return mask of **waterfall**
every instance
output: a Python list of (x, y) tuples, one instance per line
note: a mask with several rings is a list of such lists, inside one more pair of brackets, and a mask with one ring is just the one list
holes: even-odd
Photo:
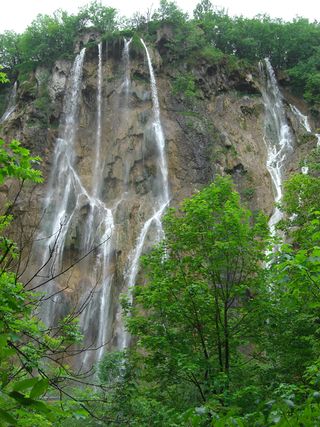
[[(74, 146), (77, 129), (79, 103), (82, 79), (82, 72), (85, 53), (85, 48), (76, 57), (70, 75), (70, 86), (66, 93), (64, 110), (65, 118), (65, 122), (59, 137), (56, 142), (55, 151), (53, 157), (53, 164), (49, 181), (47, 195), (45, 203), (45, 213), (39, 238), (42, 253), (41, 266), (41, 273), (49, 279), (62, 271), (63, 265), (63, 256), (67, 232), (76, 208), (80, 201), (82, 195), (88, 196), (74, 167), (75, 155), (74, 150)], [(61, 300), (61, 293), (57, 293), (58, 289), (53, 280), (44, 290), (48, 296), (47, 301), (42, 307), (42, 316), (44, 321), (48, 326), (54, 322), (56, 311), (56, 307)]]
[[(114, 275), (114, 264), (117, 251), (119, 227), (115, 225), (118, 214), (122, 215), (120, 206), (130, 205), (137, 194), (126, 177), (126, 167), (122, 176), (124, 185), (120, 197), (116, 198), (114, 192), (109, 195), (104, 183), (113, 160), (109, 157), (105, 144), (109, 141), (103, 131), (105, 113), (102, 44), (98, 44), (98, 55), (96, 81), (96, 110), (88, 117), (93, 120), (95, 132), (92, 136), (92, 144), (88, 145), (89, 153), (88, 160), (84, 161), (82, 145), (86, 137), (91, 137), (90, 128), (80, 126), (80, 120), (86, 119), (82, 112), (82, 79), (85, 49), (76, 56), (68, 79), (59, 134), (55, 146), (45, 202), (45, 210), (40, 231), (34, 251), (38, 273), (31, 278), (39, 289), (45, 292), (40, 310), (42, 319), (48, 327), (57, 326), (59, 320), (68, 314), (79, 318), (80, 327), (84, 336), (84, 351), (76, 361), (78, 367), (87, 369), (102, 358), (107, 346), (116, 345), (121, 349), (127, 348), (131, 339), (125, 330), (114, 300), (119, 290), (115, 286), (122, 274)], [(138, 233), (133, 250), (129, 254), (124, 274), (124, 286), (128, 289), (129, 299), (132, 303), (132, 294), (139, 268), (139, 259), (150, 240), (157, 241), (163, 236), (161, 218), (169, 202), (168, 170), (165, 149), (165, 139), (161, 121), (157, 85), (149, 52), (145, 44), (141, 41), (145, 49), (150, 79), (152, 109), (144, 131), (145, 143), (150, 144), (150, 152), (157, 164), (149, 178), (153, 190), (143, 196), (142, 213), (146, 205), (148, 214)], [(122, 113), (126, 111), (130, 119), (128, 123), (132, 122), (128, 107), (128, 98), (131, 88), (129, 47), (132, 40), (125, 40), (122, 56), (124, 69), (123, 82), (108, 106), (118, 112), (120, 107), (118, 99), (122, 100), (123, 109), (119, 117), (123, 120)], [(60, 274), (74, 264), (67, 277)], [(131, 170), (132, 157), (128, 162), (128, 175)], [(107, 199), (112, 200), (112, 206), (107, 205)]]
[[(139, 268), (139, 260), (144, 248), (146, 238), (152, 225), (156, 228), (156, 240), (159, 240), (163, 235), (163, 230), (161, 222), (161, 218), (170, 200), (169, 195), (168, 172), (167, 162), (165, 148), (165, 139), (160, 116), (160, 109), (157, 85), (150, 55), (146, 45), (141, 38), (141, 42), (145, 50), (149, 70), (152, 101), (152, 111), (153, 115), (151, 124), (155, 143), (157, 148), (158, 158), (158, 170), (159, 168), (158, 179), (160, 180), (159, 193), (157, 198), (154, 202), (154, 213), (144, 224), (136, 241), (136, 244), (130, 256), (128, 273), (127, 278), (128, 294), (129, 302), (132, 303), (133, 298), (132, 294)], [(124, 348), (128, 347), (130, 340), (130, 335), (123, 331), (120, 335), (120, 348)]]
[(44, 224), (39, 239), (42, 243), (42, 264), (41, 275), (46, 275), (49, 279), (58, 274), (75, 261), (73, 251), (76, 250), (77, 258), (82, 260), (78, 267), (80, 276), (76, 280), (76, 286), (80, 286), (78, 301), (70, 301), (67, 294), (59, 291), (68, 289), (68, 279), (59, 280), (50, 280), (45, 290), (47, 302), (42, 305), (42, 317), (47, 326), (52, 326), (64, 315), (69, 312), (80, 315), (80, 326), (84, 335), (85, 347), (89, 350), (82, 353), (81, 365), (87, 368), (102, 357), (111, 328), (108, 327), (110, 304), (110, 286), (113, 278), (110, 272), (110, 263), (112, 247), (112, 237), (114, 226), (112, 210), (107, 207), (100, 197), (103, 176), (102, 172), (104, 163), (101, 158), (102, 129), (102, 44), (98, 45), (98, 54), (95, 141), (92, 152), (93, 164), (91, 186), (87, 188), (77, 167), (76, 149), (78, 142), (79, 107), (81, 98), (82, 72), (85, 53), (85, 49), (76, 57), (70, 75), (70, 86), (65, 95), (65, 123), (56, 144), (45, 206)]
[(96, 103), (97, 107), (96, 117), (97, 115), (95, 146), (95, 156), (93, 176), (92, 183), (92, 193), (93, 197), (97, 197), (100, 195), (101, 185), (101, 180), (99, 179), (99, 175), (101, 172), (102, 167), (101, 160), (101, 135), (102, 103), (102, 41), (98, 45), (98, 63), (97, 86), (97, 92)]
[[(290, 104), (290, 107), (293, 113), (297, 118), (300, 124), (308, 133), (312, 133), (312, 130), (308, 120), (308, 118), (307, 116), (302, 114), (298, 108), (293, 105)], [(317, 139), (317, 145), (319, 148), (320, 144), (320, 134), (316, 133), (314, 133)]]
[[(101, 41), (98, 46), (98, 61), (97, 84), (96, 109), (96, 128), (94, 158), (91, 196), (89, 202), (89, 212), (86, 224), (83, 231), (84, 237), (84, 244), (83, 251), (88, 252), (95, 246), (99, 244), (99, 240), (105, 242), (96, 254), (92, 264), (89, 266), (95, 274), (95, 279), (98, 286), (97, 292), (89, 295), (92, 290), (85, 294), (84, 299), (91, 298), (90, 302), (80, 316), (80, 324), (85, 333), (85, 337), (88, 345), (92, 344), (96, 350), (93, 354), (90, 352), (85, 352), (82, 363), (86, 368), (88, 362), (99, 361), (102, 357), (105, 350), (105, 346), (110, 338), (110, 329), (109, 325), (110, 317), (110, 291), (112, 280), (112, 276), (110, 272), (110, 263), (114, 225), (112, 210), (107, 208), (101, 199), (101, 189), (103, 181), (101, 173), (104, 167), (104, 162), (101, 155), (102, 128), (102, 44)], [(98, 331), (96, 340), (92, 339), (94, 329)]]
[(10, 116), (14, 111), (16, 107), (17, 89), (17, 82), (15, 82), (12, 89), (10, 94), (9, 99), (8, 105), (4, 113), (1, 117), (0, 120), (0, 124), (1, 124), (7, 120), (8, 120)]
[(165, 148), (165, 140), (160, 118), (160, 108), (159, 103), (157, 86), (152, 64), (149, 52), (143, 40), (141, 38), (141, 43), (142, 43), (146, 53), (150, 77), (151, 91), (152, 96), (153, 112), (153, 127), (155, 138), (156, 144), (158, 149), (160, 168), (160, 173), (162, 181), (161, 194), (159, 200), (159, 211), (164, 210), (163, 206), (167, 206), (169, 202), (169, 192), (168, 175), (168, 171)]
[[(260, 77), (263, 83), (261, 90), (266, 113), (265, 120), (265, 131), (264, 140), (267, 150), (267, 168), (270, 174), (273, 183), (275, 204), (280, 202), (283, 195), (282, 186), (284, 175), (284, 170), (288, 156), (293, 150), (293, 137), (287, 122), (286, 115), (283, 103), (283, 98), (279, 89), (273, 68), (268, 58), (259, 64)], [(272, 235), (275, 231), (275, 226), (282, 218), (282, 213), (276, 205), (272, 215), (269, 221), (269, 225)]]
[[(291, 104), (290, 105), (291, 110), (296, 117), (301, 127), (302, 126), (308, 133), (312, 133), (312, 130), (308, 120), (308, 118), (307, 116), (302, 114), (298, 108)], [(301, 169), (301, 173), (307, 175), (309, 171), (309, 170), (308, 166), (302, 166)]]
[(128, 40), (124, 38), (124, 47), (122, 55), (122, 60), (124, 67), (125, 72), (125, 76), (123, 84), (123, 86), (125, 94), (125, 106), (127, 106), (130, 86), (131, 81), (130, 76), (130, 61), (129, 48), (132, 41), (132, 37)]
[(302, 125), (307, 132), (311, 133), (312, 131), (311, 127), (309, 123), (308, 118), (307, 116), (302, 114), (298, 108), (291, 104), (290, 103), (290, 107), (293, 113), (297, 118), (300, 124), (301, 125)]
[[(297, 117), (298, 121), (303, 128), (309, 133), (313, 133), (310, 125), (307, 116), (302, 114), (298, 108), (293, 105), (290, 104), (290, 107), (294, 115)], [(308, 166), (302, 166), (301, 169), (302, 174), (308, 174), (309, 170)], [(320, 134), (316, 133), (314, 133), (314, 134), (317, 139), (317, 147), (320, 147)]]

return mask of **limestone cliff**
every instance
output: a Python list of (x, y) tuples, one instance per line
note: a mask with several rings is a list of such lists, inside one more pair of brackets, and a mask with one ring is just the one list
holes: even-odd
[[(153, 139), (152, 128), (152, 102), (149, 73), (143, 49), (131, 47), (129, 62), (123, 57), (123, 44), (120, 40), (113, 44), (102, 46), (101, 150), (100, 170), (95, 171), (95, 146), (97, 127), (98, 44), (92, 43), (87, 47), (84, 59), (76, 133), (74, 166), (86, 192), (91, 193), (94, 173), (101, 179), (101, 200), (112, 213), (114, 225), (111, 238), (108, 271), (110, 278), (108, 318), (108, 332), (105, 337), (108, 347), (120, 345), (121, 323), (119, 296), (127, 287), (132, 253), (144, 224), (152, 216), (160, 185), (158, 151)], [(252, 210), (262, 209), (270, 216), (273, 210), (274, 194), (267, 166), (267, 149), (264, 141), (265, 127), (265, 112), (258, 69), (229, 71), (222, 63), (213, 66), (204, 60), (189, 70), (198, 85), (198, 93), (191, 99), (182, 93), (174, 94), (173, 83), (179, 74), (184, 72), (184, 64), (176, 68), (162, 60), (160, 41), (157, 48), (150, 49), (153, 65), (155, 69), (161, 113), (161, 121), (165, 137), (171, 205), (175, 206), (183, 199), (212, 181), (217, 174), (231, 174), (242, 197)], [(1, 125), (1, 135), (6, 139), (17, 138), (43, 159), (42, 167), (46, 182), (57, 178), (50, 175), (55, 147), (59, 140), (59, 133), (66, 117), (65, 95), (70, 84), (72, 61), (60, 60), (55, 63), (53, 69), (39, 68), (29, 79), (19, 83), (15, 110)], [(65, 289), (56, 302), (54, 313), (56, 318), (78, 308), (84, 298), (98, 298), (96, 303), (85, 308), (91, 311), (85, 322), (87, 346), (95, 345), (101, 324), (99, 310), (99, 273), (91, 275), (97, 253), (93, 252), (56, 280), (58, 289)], [(307, 106), (284, 91), (287, 120), (294, 136), (294, 150), (286, 160), (286, 175), (298, 169), (300, 160), (316, 145), (316, 138), (306, 131), (288, 104), (294, 104), (307, 114)], [(18, 206), (26, 240), (36, 236), (43, 220), (43, 211), (49, 183), (24, 193)], [(67, 268), (82, 256), (81, 249), (89, 213), (89, 205), (85, 197), (68, 230), (63, 249), (63, 269)], [(157, 233), (151, 225), (143, 245), (145, 250), (152, 244)], [(28, 279), (33, 274), (37, 260), (33, 257), (25, 275)], [(129, 90), (125, 92), (124, 83), (127, 77), (130, 82)]]

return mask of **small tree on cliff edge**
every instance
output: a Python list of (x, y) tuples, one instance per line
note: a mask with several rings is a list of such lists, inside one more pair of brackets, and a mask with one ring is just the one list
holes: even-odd
[(233, 189), (231, 179), (219, 177), (214, 183), (183, 203), (179, 210), (171, 209), (164, 219), (165, 240), (142, 260), (147, 276), (147, 284), (135, 287), (135, 305), (128, 320), (129, 331), (137, 338), (137, 348), (144, 352), (143, 371), (148, 382), (152, 381), (165, 388), (180, 383), (189, 383), (193, 397), (197, 395), (200, 402), (206, 402), (209, 393), (222, 391), (216, 379), (223, 378), (226, 383), (235, 368), (243, 359), (243, 346), (254, 343), (252, 328), (257, 296), (264, 283), (263, 259), (268, 237), (268, 228), (266, 219), (262, 214), (252, 217), (249, 211), (241, 206), (239, 196)]

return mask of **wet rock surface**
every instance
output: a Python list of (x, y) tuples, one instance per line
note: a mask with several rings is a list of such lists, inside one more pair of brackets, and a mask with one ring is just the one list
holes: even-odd
[[(264, 104), (257, 88), (257, 77), (245, 73), (229, 81), (223, 70), (218, 67), (210, 69), (203, 63), (193, 72), (202, 93), (190, 102), (182, 96), (173, 96), (172, 89), (171, 71), (163, 62), (160, 55), (166, 39), (170, 38), (170, 30), (158, 35), (159, 52), (155, 50), (151, 55), (155, 64), (162, 124), (166, 141), (166, 145), (171, 205), (175, 206), (183, 199), (211, 182), (218, 173), (231, 175), (244, 200), (254, 210), (261, 209), (270, 215), (273, 209), (274, 194), (269, 173), (266, 167), (267, 153), (264, 138)], [(103, 184), (101, 190), (103, 204), (113, 212), (114, 226), (110, 264), (112, 309), (110, 313), (111, 323), (109, 347), (118, 346), (119, 314), (119, 294), (126, 290), (128, 270), (133, 249), (143, 225), (154, 212), (154, 201), (161, 190), (159, 182), (159, 153), (152, 134), (152, 103), (149, 76), (143, 55), (135, 55), (130, 61), (130, 87), (127, 94), (124, 89), (124, 72), (120, 46), (109, 46), (107, 55), (103, 53), (102, 76), (101, 166), (98, 172)], [(47, 181), (52, 168), (53, 154), (65, 116), (63, 99), (69, 84), (72, 61), (57, 61), (52, 70), (38, 70), (18, 92), (17, 108), (6, 123), (1, 126), (1, 135), (6, 139), (17, 138), (35, 154), (41, 156), (44, 176)], [(92, 47), (84, 62), (78, 125), (75, 142), (75, 167), (85, 189), (90, 193), (94, 168), (94, 151), (97, 122), (97, 48)], [(94, 251), (84, 264), (76, 263), (70, 276), (62, 276), (57, 286), (63, 290), (67, 280), (68, 285), (61, 302), (63, 306), (61, 313), (77, 305), (95, 286), (87, 273)], [(48, 187), (46, 183), (23, 193), (19, 203), (20, 219), (30, 234), (41, 223), (44, 201)], [(64, 269), (78, 259), (89, 210), (85, 200), (66, 238)], [(300, 158), (315, 143), (309, 140), (305, 145), (297, 143), (295, 151), (288, 165), (288, 171), (297, 170)], [(290, 115), (288, 107), (288, 117), (297, 142), (301, 139), (301, 125)], [(144, 248), (151, 247), (154, 234), (151, 229)], [(1, 197), (7, 196), (9, 189), (1, 189)], [(27, 252), (30, 248), (30, 243), (25, 243)], [(32, 265), (27, 269), (32, 272)]]

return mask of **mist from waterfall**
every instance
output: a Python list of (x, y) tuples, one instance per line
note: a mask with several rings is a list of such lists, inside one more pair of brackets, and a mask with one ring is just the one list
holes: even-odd
[[(288, 157), (293, 150), (293, 137), (286, 118), (285, 109), (283, 103), (283, 98), (278, 86), (274, 71), (268, 57), (259, 63), (260, 78), (263, 83), (261, 90), (263, 100), (265, 108), (265, 129), (264, 140), (267, 150), (267, 168), (270, 174), (274, 191), (274, 199), (276, 204), (280, 202), (283, 196), (282, 184), (284, 177), (284, 171)], [(269, 221), (269, 226), (272, 234), (274, 234), (276, 224), (282, 219), (283, 215), (277, 206), (276, 206), (272, 215)]]
[(17, 95), (17, 82), (15, 82), (12, 88), (9, 98), (8, 105), (5, 111), (1, 117), (0, 120), (0, 124), (1, 124), (8, 120), (11, 115), (14, 111), (16, 107)]

